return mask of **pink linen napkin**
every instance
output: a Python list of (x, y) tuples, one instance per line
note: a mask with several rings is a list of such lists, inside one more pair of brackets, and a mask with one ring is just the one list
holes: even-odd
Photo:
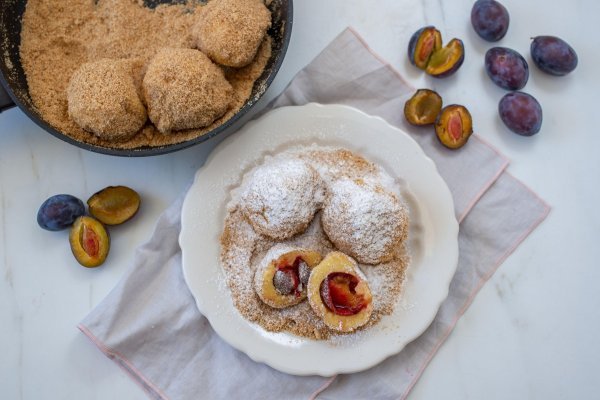
[[(460, 252), (458, 270), (451, 284), (449, 295), (429, 328), (397, 355), (364, 372), (328, 378), (291, 376), (254, 362), (222, 341), (199, 312), (183, 279), (178, 238), (183, 195), (163, 213), (149, 242), (138, 248), (135, 262), (112, 292), (80, 323), (79, 329), (147, 391), (152, 399), (234, 398), (258, 399), (271, 398), (301, 399), (366, 398), (391, 399), (405, 398), (481, 287), (512, 252), (548, 214), (550, 208), (529, 189), (505, 171), (508, 160), (475, 135), (460, 151), (448, 151), (427, 135), (415, 133), (413, 137), (436, 164), (453, 195), (456, 215), (460, 223), (459, 242)], [(346, 104), (380, 117), (410, 133), (412, 128), (406, 125), (402, 116), (403, 103), (414, 91), (393, 68), (376, 56), (353, 30), (347, 28), (323, 52), (297, 75), (286, 89), (268, 108), (312, 102)], [(520, 204), (517, 210), (510, 204)]]

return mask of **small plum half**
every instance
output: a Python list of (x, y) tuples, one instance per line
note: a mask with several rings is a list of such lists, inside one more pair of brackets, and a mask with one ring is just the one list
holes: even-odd
[(442, 108), (442, 99), (440, 95), (434, 91), (429, 89), (420, 89), (405, 103), (404, 110), (404, 114), (406, 119), (410, 124), (420, 126), (433, 124), (435, 121)]
[(109, 251), (110, 245), (110, 238), (108, 232), (101, 222), (91, 217), (85, 216), (80, 216), (74, 223), (70, 231), (69, 240), (72, 252), (77, 261), (83, 266), (89, 268), (97, 267), (104, 263)]
[(448, 106), (443, 109), (436, 120), (435, 129), (438, 138), (445, 147), (452, 149), (457, 149), (461, 147), (467, 142), (473, 131), (472, 118), (467, 108), (461, 105), (457, 105), (453, 104)]
[(409, 42), (408, 51), (409, 61), (415, 66), (423, 70), (426, 68), (432, 55), (433, 54), (442, 47), (442, 40), (440, 31), (433, 26), (427, 26), (420, 29), (413, 34)]
[(454, 38), (445, 46), (436, 51), (432, 54), (426, 67), (425, 72), (430, 75), (437, 78), (445, 78), (455, 73), (463, 63), (465, 55), (465, 52), (463, 42), (459, 39)]
[(141, 203), (139, 194), (131, 188), (124, 186), (109, 186), (91, 196), (87, 202), (90, 214), (103, 223), (109, 225), (118, 225), (132, 218), (137, 212)]

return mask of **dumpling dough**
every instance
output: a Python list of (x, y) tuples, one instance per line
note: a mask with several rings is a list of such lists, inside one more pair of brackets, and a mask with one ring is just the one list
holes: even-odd
[(248, 65), (254, 58), (260, 45), (264, 38), (268, 29), (271, 25), (271, 13), (261, 0), (212, 0), (202, 8), (199, 19), (193, 30), (197, 46), (202, 51), (214, 61), (222, 65), (239, 68)]
[(243, 190), (240, 203), (241, 210), (256, 232), (276, 240), (285, 240), (305, 230), (322, 204), (324, 196), (324, 184), (315, 169), (300, 159), (293, 158), (289, 159), (276, 159), (258, 168), (253, 174)]
[(121, 141), (129, 139), (141, 129), (147, 120), (146, 110), (140, 98), (134, 79), (134, 62), (126, 60), (119, 60), (104, 59), (83, 64), (72, 76), (67, 89), (68, 113), (72, 120), (85, 130), (92, 133), (100, 138), (110, 141)]
[(225, 77), (222, 69), (215, 65), (208, 57), (198, 50), (177, 48), (166, 48), (159, 51), (152, 59), (149, 64), (142, 83), (144, 98), (148, 108), (148, 114), (150, 119), (161, 133), (167, 133), (178, 130), (191, 129), (206, 127), (225, 114), (230, 105), (233, 89)]
[(282, 244), (277, 244), (269, 250), (259, 265), (255, 273), (254, 282), (255, 291), (264, 303), (274, 308), (285, 308), (299, 303), (306, 299), (307, 293), (306, 289), (311, 271), (322, 259), (321, 255), (317, 252), (301, 248), (297, 248)]
[(340, 179), (332, 184), (329, 195), (325, 202), (321, 220), (323, 229), (329, 238), (339, 250), (350, 255), (355, 258), (361, 263), (370, 264), (377, 264), (389, 261), (393, 259), (399, 246), (407, 238), (409, 218), (407, 207), (396, 195), (377, 185), (371, 185), (361, 180)]

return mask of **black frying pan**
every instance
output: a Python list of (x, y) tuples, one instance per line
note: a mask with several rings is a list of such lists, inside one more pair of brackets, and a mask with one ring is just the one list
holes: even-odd
[[(0, 83), (0, 112), (16, 105), (38, 125), (56, 137), (81, 148), (95, 152), (112, 155), (123, 156), (149, 156), (172, 152), (186, 148), (202, 142), (227, 130), (253, 107), (272, 82), (282, 63), (290, 39), (293, 19), (293, 0), (273, 0), (269, 7), (272, 11), (273, 19), (269, 33), (273, 39), (273, 50), (271, 58), (268, 62), (264, 72), (255, 84), (253, 91), (249, 99), (241, 109), (227, 122), (204, 135), (188, 141), (161, 147), (147, 147), (135, 149), (114, 149), (97, 146), (75, 140), (47, 123), (36, 110), (29, 95), (27, 81), (21, 63), (19, 51), (20, 44), (21, 18), (24, 12), (27, 0), (0, 0)], [(163, 3), (182, 3), (182, 0), (144, 0), (145, 5), (151, 8)]]

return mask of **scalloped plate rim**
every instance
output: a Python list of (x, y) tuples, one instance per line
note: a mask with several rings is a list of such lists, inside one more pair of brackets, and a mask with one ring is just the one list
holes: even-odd
[[(194, 297), (196, 306), (207, 319), (217, 334), (233, 347), (243, 352), (255, 361), (264, 363), (280, 371), (295, 375), (310, 375), (331, 376), (336, 374), (358, 372), (374, 366), (391, 356), (400, 352), (405, 346), (424, 332), (434, 319), (441, 304), (447, 297), (450, 283), (456, 270), (458, 259), (458, 224), (454, 215), (453, 201), (449, 189), (439, 174), (433, 161), (426, 156), (418, 144), (406, 133), (379, 117), (372, 116), (350, 106), (310, 103), (302, 106), (281, 107), (270, 111), (259, 118), (249, 122), (233, 135), (227, 138), (212, 151), (205, 163), (196, 173), (192, 184), (185, 197), (182, 209), (182, 224), (179, 240), (182, 251), (182, 267), (185, 281)], [(327, 345), (328, 341), (316, 341), (298, 337), (300, 347), (296, 344), (287, 346), (271, 339), (269, 334), (254, 336), (236, 334), (230, 329), (232, 320), (244, 330), (243, 324), (253, 332), (263, 330), (259, 326), (244, 319), (235, 308), (230, 299), (217, 304), (204, 293), (205, 285), (210, 285), (210, 280), (200, 281), (195, 274), (194, 266), (198, 262), (197, 226), (190, 222), (195, 212), (199, 211), (194, 202), (202, 197), (203, 179), (215, 165), (236, 151), (259, 152), (261, 156), (278, 146), (273, 146), (273, 142), (261, 142), (262, 147), (251, 150), (242, 144), (256, 136), (260, 137), (266, 131), (265, 126), (277, 122), (278, 129), (286, 124), (279, 122), (300, 117), (299, 123), (306, 121), (303, 126), (286, 126), (296, 133), (318, 141), (316, 133), (302, 129), (319, 119), (342, 122), (347, 121), (360, 122), (373, 129), (383, 131), (392, 135), (398, 135), (396, 139), (404, 142), (429, 171), (438, 194), (445, 221), (444, 229), (445, 268), (443, 277), (437, 276), (437, 291), (427, 313), (411, 331), (389, 347), (378, 352), (377, 357), (363, 358), (364, 362), (348, 364), (347, 357), (341, 357), (337, 363), (335, 356), (358, 350)], [(281, 352), (289, 352), (291, 360), (295, 351), (305, 352), (302, 343), (316, 343), (320, 351), (309, 363), (282, 362)], [(340, 140), (339, 146), (355, 151), (350, 143), (341, 138), (335, 138)], [(225, 318), (222, 313), (224, 306), (230, 314)], [(246, 162), (252, 163), (252, 158), (246, 154)], [(223, 202), (229, 193), (221, 193)], [(223, 208), (225, 204), (218, 204), (214, 206)], [(222, 222), (217, 225), (220, 234)], [(288, 144), (292, 147), (297, 138)], [(220, 249), (218, 241), (214, 245)], [(372, 162), (369, 156), (364, 157)]]

